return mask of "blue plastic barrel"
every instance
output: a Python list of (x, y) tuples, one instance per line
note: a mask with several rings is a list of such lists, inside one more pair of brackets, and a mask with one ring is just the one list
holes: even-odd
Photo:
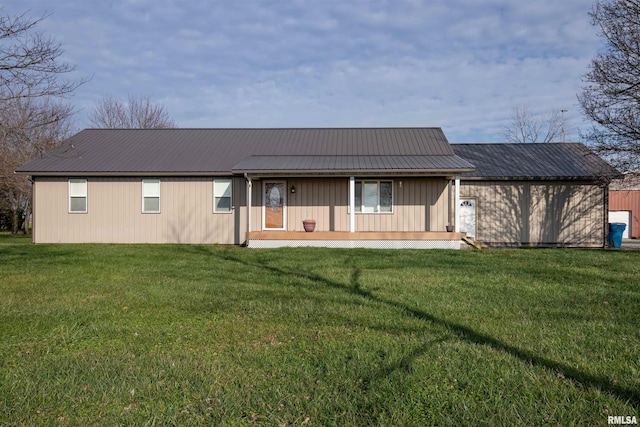
[(624, 223), (609, 223), (609, 238), (608, 238), (610, 246), (616, 248), (620, 248), (622, 245), (622, 236), (626, 226)]

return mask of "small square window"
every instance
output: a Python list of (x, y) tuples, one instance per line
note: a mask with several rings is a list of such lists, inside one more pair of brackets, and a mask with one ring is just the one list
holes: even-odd
[(87, 213), (87, 179), (69, 179), (69, 213)]
[(160, 213), (160, 179), (143, 179), (142, 182), (142, 213)]
[(214, 179), (214, 209), (213, 209), (215, 213), (230, 213), (232, 210), (232, 179)]

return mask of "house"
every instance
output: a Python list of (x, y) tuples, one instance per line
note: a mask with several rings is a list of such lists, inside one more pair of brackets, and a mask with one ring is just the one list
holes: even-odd
[(623, 234), (623, 238), (631, 238), (636, 239), (640, 238), (640, 178), (637, 173), (628, 173), (623, 178), (612, 181), (609, 194), (609, 222), (616, 223), (624, 223), (626, 226)]
[[(600, 178), (616, 172), (581, 144), (545, 144), (551, 151), (535, 155), (528, 145), (512, 146), (510, 153), (495, 153), (493, 145), (450, 145), (440, 128), (306, 128), (298, 129), (90, 129), (81, 131), (57, 148), (24, 165), (16, 172), (31, 175), (34, 185), (34, 243), (76, 242), (137, 243), (243, 244), (252, 247), (303, 246), (414, 248), (459, 248), (464, 230), (492, 244), (537, 244), (591, 246), (604, 246), (606, 183)], [(511, 207), (511, 222), (525, 217), (526, 226), (506, 227), (500, 213)], [(568, 203), (572, 208), (570, 222), (567, 209), (557, 212), (561, 204), (544, 201), (544, 197)], [(469, 205), (476, 203), (476, 229), (470, 230)], [(562, 229), (555, 234), (538, 232), (533, 223)], [(315, 219), (315, 232), (304, 232), (304, 219)], [(510, 168), (499, 171), (492, 161), (508, 164)], [(534, 174), (529, 171), (530, 162), (540, 162)], [(550, 165), (569, 164), (563, 172)], [(539, 213), (547, 209), (552, 213), (538, 220)], [(586, 204), (584, 209), (575, 207), (579, 199)], [(545, 189), (554, 190), (545, 196)]]

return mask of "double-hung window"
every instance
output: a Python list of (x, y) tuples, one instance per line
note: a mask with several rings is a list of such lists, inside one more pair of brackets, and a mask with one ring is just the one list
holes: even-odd
[(232, 179), (214, 179), (214, 202), (213, 211), (216, 213), (230, 213), (232, 210)]
[(355, 211), (362, 213), (391, 213), (393, 206), (393, 182), (381, 180), (368, 180), (366, 181), (356, 181), (355, 186)]
[(69, 179), (69, 213), (87, 213), (87, 179)]
[(142, 213), (160, 213), (160, 179), (142, 179)]

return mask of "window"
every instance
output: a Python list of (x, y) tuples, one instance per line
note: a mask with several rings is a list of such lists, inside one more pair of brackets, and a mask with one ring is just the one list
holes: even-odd
[(69, 213), (87, 213), (87, 179), (69, 179)]
[(393, 202), (393, 181), (356, 181), (355, 186), (355, 211), (363, 213), (391, 213)]
[(142, 213), (160, 213), (160, 179), (143, 179), (142, 182)]
[(213, 210), (217, 213), (230, 213), (232, 210), (232, 179), (214, 179), (214, 205)]

